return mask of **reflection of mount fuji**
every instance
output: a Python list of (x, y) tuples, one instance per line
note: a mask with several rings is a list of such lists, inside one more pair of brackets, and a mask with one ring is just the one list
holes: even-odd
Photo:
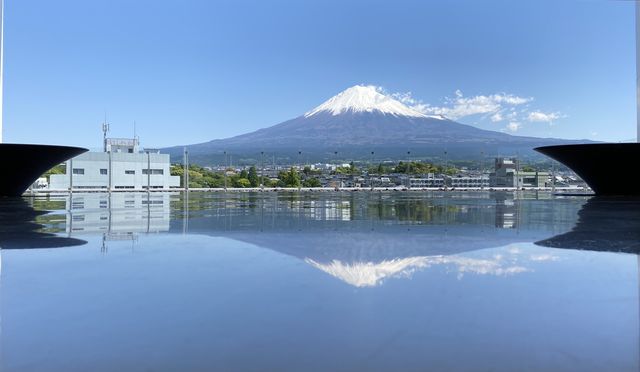
[(548, 247), (613, 252), (620, 252), (640, 254), (640, 199), (595, 197), (584, 204), (578, 214), (578, 219), (574, 228), (569, 232), (536, 242), (537, 245)]
[(539, 235), (532, 232), (502, 234), (492, 229), (486, 229), (463, 227), (437, 227), (419, 226), (408, 231), (404, 225), (381, 227), (373, 231), (356, 232), (347, 230), (327, 231), (317, 231), (253, 233), (229, 232), (220, 235), (296, 257), (317, 268), (350, 284), (357, 286), (372, 286), (378, 284), (387, 277), (407, 276), (417, 269), (440, 264), (465, 265), (465, 271), (494, 271), (498, 273), (506, 272), (507, 269), (497, 262), (477, 262), (457, 255), (461, 253), (483, 249), (505, 246), (512, 243), (535, 240)]
[[(370, 196), (333, 200), (286, 199), (272, 200), (265, 198), (248, 199), (238, 203), (225, 204), (224, 208), (195, 210), (189, 211), (188, 232), (224, 237), (276, 251), (299, 259), (314, 267), (355, 286), (372, 286), (380, 284), (385, 278), (408, 276), (416, 270), (437, 265), (453, 266), (460, 272), (472, 272), (482, 274), (507, 275), (523, 271), (522, 267), (502, 257), (491, 259), (475, 259), (462, 256), (461, 253), (490, 248), (501, 247), (518, 242), (531, 242), (553, 235), (553, 231), (540, 230), (540, 225), (554, 219), (553, 213), (574, 215), (581, 203), (566, 203), (566, 209), (558, 208), (535, 210), (537, 204), (530, 201), (507, 199), (504, 194), (495, 194), (491, 199), (467, 201), (390, 196), (381, 200)], [(173, 221), (172, 230), (183, 229), (179, 221)], [(541, 219), (528, 219), (532, 215)]]

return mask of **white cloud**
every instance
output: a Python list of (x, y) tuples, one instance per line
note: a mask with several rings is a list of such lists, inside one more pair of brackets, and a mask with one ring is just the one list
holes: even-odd
[[(395, 99), (406, 105), (412, 109), (422, 113), (426, 113), (429, 106), (428, 104), (424, 103), (420, 100), (417, 99), (412, 96), (412, 92), (400, 92), (398, 93), (392, 93), (391, 96)], [(384, 90), (380, 88), (382, 93), (384, 93)]]
[(517, 122), (509, 122), (506, 127), (507, 130), (513, 132), (517, 132), (521, 127), (522, 126), (521, 123)]
[(523, 97), (508, 93), (499, 93), (466, 97), (460, 89), (456, 90), (453, 97), (445, 97), (443, 105), (437, 106), (426, 103), (414, 97), (412, 92), (387, 93), (384, 89), (379, 87), (377, 91), (391, 96), (414, 110), (424, 114), (442, 116), (455, 121), (469, 116), (480, 115), (480, 120), (487, 120), (495, 123), (508, 122), (503, 131), (516, 132), (522, 128), (522, 122), (545, 122), (553, 125), (555, 121), (567, 116), (557, 112), (546, 112), (539, 110), (530, 111), (529, 104), (533, 101), (533, 97)]
[(559, 259), (560, 258), (551, 254), (538, 254), (536, 255), (531, 255), (530, 258), (531, 261), (543, 262), (546, 261), (558, 261)]
[(493, 122), (500, 122), (504, 120), (504, 117), (503, 117), (501, 112), (498, 112), (494, 114), (490, 117), (490, 120)]
[(381, 285), (386, 278), (409, 278), (417, 271), (440, 265), (445, 266), (457, 273), (457, 278), (462, 279), (465, 274), (504, 276), (510, 276), (521, 273), (529, 272), (533, 270), (517, 264), (516, 259), (498, 254), (493, 257), (484, 259), (452, 255), (454, 256), (422, 256), (384, 260), (380, 262), (343, 262), (335, 259), (328, 263), (319, 262), (309, 258), (305, 258), (305, 262), (355, 287), (372, 287)]
[(528, 121), (533, 122), (543, 122), (550, 123), (562, 117), (559, 113), (546, 113), (539, 111), (533, 111), (528, 114), (527, 119)]
[(407, 92), (401, 93), (403, 92), (400, 92), (396, 93), (392, 93), (391, 96), (395, 99), (407, 105), (411, 105), (415, 104), (419, 101), (418, 100), (412, 97), (412, 93), (411, 92)]
[(494, 122), (502, 121), (503, 117), (501, 111), (509, 107), (522, 105), (532, 101), (532, 98), (521, 97), (510, 94), (502, 93), (487, 95), (480, 95), (469, 97), (465, 97), (461, 90), (456, 90), (455, 97), (446, 99), (446, 105), (440, 107), (427, 105), (426, 109), (423, 113), (430, 114), (442, 115), (454, 120), (460, 119), (469, 116), (480, 114), (491, 114)]

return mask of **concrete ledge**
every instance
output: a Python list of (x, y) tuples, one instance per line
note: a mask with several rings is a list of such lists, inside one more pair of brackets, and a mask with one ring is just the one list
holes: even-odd
[[(404, 192), (440, 191), (445, 192), (480, 192), (503, 191), (513, 192), (520, 191), (541, 191), (548, 192), (557, 191), (579, 193), (589, 193), (589, 189), (574, 187), (557, 187), (553, 189), (549, 187), (529, 188), (498, 187), (488, 188), (417, 188), (395, 187), (355, 188), (307, 188), (304, 187), (300, 188), (194, 188), (190, 188), (188, 192), (231, 193), (270, 192), (381, 192), (385, 191)], [(111, 193), (169, 193), (184, 192), (185, 190), (181, 188), (176, 188), (172, 189), (159, 189), (145, 190), (123, 189), (112, 190)], [(37, 195), (70, 194), (70, 190), (58, 190), (45, 189), (41, 190), (29, 190), (23, 194), (24, 196)], [(101, 193), (106, 194), (110, 192), (103, 189), (75, 189), (71, 193)]]

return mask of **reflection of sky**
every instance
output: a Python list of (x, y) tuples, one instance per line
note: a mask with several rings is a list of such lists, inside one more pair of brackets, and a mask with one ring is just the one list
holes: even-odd
[[(574, 370), (587, 371), (638, 369), (636, 259), (633, 255), (551, 249), (522, 243), (434, 259), (405, 278), (383, 281), (384, 285), (363, 289), (333, 279), (295, 257), (227, 238), (171, 234), (167, 235), (142, 235), (134, 248), (126, 242), (112, 242), (108, 255), (99, 252), (100, 237), (89, 237), (86, 248), (30, 251), (7, 250), (3, 254), (5, 269), (2, 280), (2, 370), (142, 370), (146, 369), (219, 370), (426, 370), (519, 370)], [(508, 273), (512, 267), (523, 267), (525, 272)]]
[[(446, 200), (436, 205), (385, 199), (388, 206), (370, 214), (359, 200), (349, 202), (350, 220), (338, 218), (342, 214), (293, 211), (271, 199), (274, 213), (263, 213), (258, 201), (246, 202), (255, 208), (235, 206), (233, 213), (195, 198), (189, 220), (182, 220), (182, 199), (170, 207), (169, 233), (151, 234), (142, 223), (136, 242), (109, 240), (109, 251), (102, 250), (103, 235), (85, 228), (82, 238), (89, 242), (81, 247), (29, 250), (3, 250), (0, 308), (2, 319), (0, 371), (23, 370), (107, 371), (116, 370), (364, 370), (371, 371), (410, 370), (500, 371), (533, 370), (625, 371), (638, 369), (638, 263), (636, 255), (548, 248), (530, 243), (572, 230), (581, 201), (515, 201), (513, 228), (501, 229), (495, 200)], [(126, 221), (125, 216), (145, 216), (145, 208), (120, 208), (112, 222)], [(64, 223), (70, 216), (63, 214), (46, 219), (67, 235)], [(98, 208), (80, 213), (103, 213)], [(465, 208), (450, 208), (453, 203)]]

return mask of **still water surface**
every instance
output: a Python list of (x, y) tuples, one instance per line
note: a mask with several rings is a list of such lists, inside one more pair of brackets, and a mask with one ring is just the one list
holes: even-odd
[(333, 193), (177, 194), (75, 194), (71, 197), (58, 197), (0, 200), (0, 348), (0, 371), (163, 371), (167, 370), (240, 371), (486, 371), (544, 370), (589, 371), (637, 371), (640, 366), (639, 300), (640, 201), (509, 193)]

